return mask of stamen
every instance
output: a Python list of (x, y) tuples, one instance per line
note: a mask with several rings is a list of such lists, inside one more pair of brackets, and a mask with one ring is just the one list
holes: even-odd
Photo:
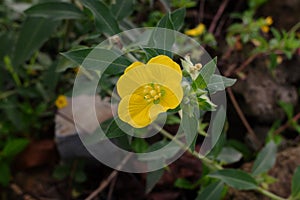
[(158, 104), (160, 102), (160, 98), (164, 95), (165, 91), (163, 90), (161, 90), (161, 88), (159, 84), (151, 83), (151, 84), (144, 86), (143, 95), (144, 93), (144, 99), (149, 103), (153, 102), (154, 104)]
[(155, 90), (151, 90), (150, 93), (150, 94), (153, 98), (157, 93)]
[(160, 92), (160, 86), (159, 85), (155, 85), (155, 88), (158, 93)]

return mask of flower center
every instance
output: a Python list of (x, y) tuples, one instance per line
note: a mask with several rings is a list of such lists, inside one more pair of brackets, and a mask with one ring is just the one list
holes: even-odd
[(147, 102), (151, 103), (152, 101), (154, 104), (158, 104), (160, 102), (160, 98), (164, 95), (164, 90), (162, 90), (160, 85), (158, 84), (150, 83), (152, 84), (149, 84), (145, 86), (144, 85), (143, 95), (144, 93), (144, 98)]

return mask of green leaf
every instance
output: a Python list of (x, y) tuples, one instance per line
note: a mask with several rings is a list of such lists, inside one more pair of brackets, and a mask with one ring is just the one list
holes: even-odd
[[(139, 157), (140, 160), (143, 161), (149, 161), (149, 163), (153, 162), (156, 160), (161, 160), (161, 162), (168, 159), (172, 158), (175, 154), (177, 154), (179, 150), (181, 150), (180, 146), (177, 144), (173, 142), (171, 144), (169, 141), (165, 140), (161, 140), (151, 145), (147, 150), (147, 154), (145, 154)], [(160, 150), (158, 149), (163, 149), (159, 155), (156, 151), (156, 150)], [(155, 164), (154, 162), (153, 164)], [(167, 145), (169, 146), (166, 146)]]
[(228, 141), (227, 139), (226, 145), (233, 148), (237, 150), (243, 154), (243, 158), (246, 160), (249, 160), (251, 158), (252, 152), (245, 144), (239, 141), (233, 139), (229, 139)]
[(100, 1), (82, 0), (81, 0), (84, 5), (85, 6), (92, 11), (93, 14), (95, 18), (95, 21), (97, 30), (101, 32), (101, 33), (105, 33), (109, 35), (114, 35), (120, 32), (120, 30), (117, 22), (114, 16), (109, 9), (104, 3)]
[(256, 9), (268, 1), (269, 0), (250, 0), (252, 1), (248, 1), (248, 4), (251, 9)]
[(220, 200), (221, 198), (222, 192), (224, 187), (224, 183), (219, 181), (210, 184), (206, 187), (204, 189), (200, 190), (196, 198), (196, 200)]
[(183, 129), (187, 144), (191, 144), (190, 147), (191, 150), (194, 150), (195, 148), (195, 143), (194, 141), (196, 140), (198, 133), (198, 122), (199, 124), (198, 118), (193, 115), (190, 115), (189, 111), (183, 109), (182, 116), (182, 123), (181, 121), (182, 129)]
[(171, 15), (172, 14), (168, 13), (158, 22), (157, 27), (169, 29), (173, 30), (174, 29), (174, 25), (172, 20)]
[(175, 36), (173, 31), (174, 27), (171, 17), (171, 13), (167, 13), (158, 23), (156, 28), (153, 31), (151, 37), (149, 41), (149, 47), (155, 48), (157, 49), (156, 51), (160, 54), (166, 55), (170, 57), (172, 57), (172, 54), (170, 53), (175, 40)]
[(10, 180), (11, 174), (10, 169), (8, 163), (4, 162), (0, 162), (0, 185), (5, 187), (8, 186)]
[(207, 86), (209, 93), (212, 94), (216, 93), (216, 92), (225, 90), (225, 88), (232, 86), (236, 81), (236, 79), (233, 79), (222, 76), (221, 75), (213, 74), (211, 77), (209, 82)]
[(55, 92), (57, 84), (59, 80), (59, 78), (61, 74), (59, 73), (57, 73), (57, 61), (50, 66), (50, 67), (44, 74), (43, 72), (42, 79), (42, 83), (36, 84), (39, 85), (42, 87), (44, 87), (47, 98), (45, 99), (49, 100), (51, 96), (51, 95), (55, 95)]
[(50, 19), (38, 17), (27, 17), (25, 21), (23, 22), (19, 37), (16, 44), (15, 50), (13, 56), (13, 66), (16, 67), (23, 63), (24, 62), (36, 51), (41, 47), (46, 40), (48, 40), (51, 35), (56, 29), (59, 23), (56, 21)]
[(214, 58), (214, 59), (209, 62), (204, 66), (203, 67), (200, 71), (199, 75), (198, 76), (194, 82), (197, 88), (203, 89), (207, 88), (207, 87), (210, 82), (210, 80), (216, 69), (217, 57)]
[(6, 157), (7, 158), (12, 158), (25, 149), (29, 142), (27, 139), (23, 139), (19, 138), (21, 139), (15, 139), (8, 141), (4, 147), (3, 152), (2, 150), (2, 155)]
[(270, 59), (270, 69), (273, 70), (275, 69), (278, 64), (277, 61), (277, 55), (275, 53), (271, 53), (269, 57)]
[(116, 0), (116, 1), (111, 7), (111, 12), (115, 14), (114, 15), (117, 20), (121, 20), (125, 18), (126, 17), (130, 16), (134, 10), (133, 8), (134, 6), (135, 0)]
[(252, 175), (254, 175), (255, 176), (268, 171), (270, 169), (271, 169), (274, 164), (276, 160), (277, 145), (272, 141), (271, 141), (264, 147), (258, 155), (256, 159), (252, 168)]
[(280, 127), (281, 123), (281, 121), (280, 120), (276, 120), (272, 125), (271, 128), (269, 128), (266, 139), (265, 138), (265, 143), (269, 143), (270, 141), (274, 141), (275, 144), (280, 145), (282, 143), (283, 139), (283, 137), (282, 136), (278, 134), (274, 134), (275, 131)]
[(132, 64), (126, 57), (122, 56), (119, 57), (112, 62), (107, 68), (104, 73), (107, 74), (111, 75), (115, 75), (123, 73), (126, 68), (130, 65)]
[(98, 70), (107, 74), (113, 74), (113, 75), (121, 73), (125, 70), (125, 68), (129, 66), (132, 63), (125, 57), (120, 55), (115, 52), (106, 49), (100, 48), (86, 48), (82, 49), (74, 50), (62, 53), (61, 54), (65, 57), (80, 65), (85, 64), (82, 66), (86, 69), (93, 70)]
[[(2, 63), (4, 58), (4, 56), (10, 56), (13, 48), (14, 46), (14, 32), (8, 30), (3, 33), (0, 33), (0, 63)], [(2, 73), (0, 70), (0, 81), (5, 80), (2, 77)]]
[(294, 121), (292, 121), (292, 126), (300, 135), (300, 125), (296, 124), (298, 123)]
[(43, 3), (37, 4), (33, 6), (26, 10), (25, 11), (26, 14), (32, 16), (39, 17), (43, 17), (55, 20), (70, 19), (80, 19), (84, 17), (82, 11), (73, 4), (62, 2), (45, 2), (47, 3)]
[(292, 180), (292, 191), (291, 196), (295, 198), (296, 200), (296, 198), (300, 198), (300, 166), (297, 166), (299, 167), (295, 170)]
[(226, 118), (226, 113), (224, 107), (221, 105), (216, 112), (212, 126), (212, 130), (210, 134), (209, 132), (211, 139), (211, 145), (214, 146), (218, 141), (220, 137), (221, 137), (225, 122)]
[(82, 170), (77, 170), (74, 175), (74, 178), (75, 182), (80, 183), (82, 183), (86, 181), (87, 179), (87, 177), (84, 171)]
[(153, 189), (156, 184), (160, 179), (162, 176), (164, 172), (164, 169), (158, 169), (160, 170), (149, 172), (147, 173), (146, 184), (146, 193), (148, 193)]
[(56, 166), (54, 170), (52, 175), (55, 179), (59, 180), (63, 180), (64, 179), (69, 175), (70, 171), (70, 167), (67, 165), (60, 165)]
[(182, 27), (183, 26), (186, 13), (186, 9), (183, 7), (184, 8), (180, 8), (176, 10), (171, 13), (171, 21), (173, 22), (174, 30), (180, 30)]
[(146, 152), (149, 146), (147, 142), (142, 138), (136, 138), (132, 141), (131, 145), (132, 149), (136, 152), (138, 153), (142, 153)]
[(17, 105), (18, 105), (16, 100), (12, 98), (9, 98), (9, 101), (3, 101), (1, 107), (1, 109), (5, 112), (7, 119), (11, 121), (15, 128), (20, 131), (25, 128), (25, 125), (22, 119), (23, 117), (22, 113), (20, 111), (17, 107)]
[[(116, 120), (113, 120), (105, 132), (106, 132), (106, 136), (109, 138), (113, 138), (120, 137), (126, 135), (126, 134), (122, 129), (118, 123), (117, 124)], [(123, 123), (119, 120), (120, 123), (122, 123), (122, 127), (127, 127), (127, 129), (131, 127), (130, 126), (123, 122)]]
[(182, 178), (178, 178), (175, 182), (174, 185), (175, 187), (183, 189), (190, 189), (188, 190), (194, 189), (195, 186), (191, 182), (187, 180)]
[(217, 106), (211, 101), (207, 95), (208, 94), (204, 94), (200, 95), (198, 98), (197, 96), (198, 101), (199, 109), (203, 111), (212, 111), (216, 110), (216, 108)]
[(234, 169), (226, 169), (222, 170), (216, 171), (208, 175), (209, 177), (216, 178), (222, 181), (232, 187), (241, 190), (248, 190), (255, 189), (257, 188), (257, 184), (254, 178), (250, 175), (243, 171)]
[(217, 158), (217, 160), (218, 160), (223, 163), (228, 164), (234, 163), (238, 161), (242, 158), (242, 154), (238, 151), (233, 148), (229, 147), (223, 147)]
[(283, 101), (279, 101), (278, 103), (280, 106), (284, 111), (288, 117), (289, 121), (290, 120), (293, 118), (294, 108), (293, 110), (293, 105), (290, 103), (285, 102)]
[(82, 64), (84, 60), (93, 49), (94, 48), (85, 48), (81, 49), (73, 50), (66, 52), (60, 54), (62, 55), (68, 59), (71, 60), (76, 63), (80, 65)]

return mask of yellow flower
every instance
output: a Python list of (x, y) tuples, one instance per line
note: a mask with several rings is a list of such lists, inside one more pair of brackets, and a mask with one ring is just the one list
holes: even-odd
[(167, 56), (160, 55), (153, 58), (146, 64), (139, 62), (134, 62), (128, 67), (126, 69), (124, 73), (117, 82), (117, 90), (121, 100), (118, 107), (118, 115), (121, 120), (137, 128), (142, 128), (152, 123), (160, 113), (165, 112), (169, 109), (174, 109), (179, 105), (183, 97), (183, 91), (181, 86), (182, 72), (179, 65)]
[(271, 16), (267, 16), (269, 17), (265, 18), (265, 21), (268, 26), (272, 25), (273, 24), (273, 20)]
[(190, 30), (185, 31), (185, 34), (191, 36), (198, 36), (202, 34), (203, 34), (203, 33), (205, 29), (205, 25), (201, 23), (199, 25), (193, 29), (188, 29)]
[(66, 96), (64, 95), (59, 95), (55, 102), (55, 104), (57, 107), (57, 108), (61, 109), (67, 106), (68, 105), (68, 101)]
[(270, 29), (269, 26), (263, 25), (265, 26), (261, 26), (261, 31), (265, 33), (268, 33)]

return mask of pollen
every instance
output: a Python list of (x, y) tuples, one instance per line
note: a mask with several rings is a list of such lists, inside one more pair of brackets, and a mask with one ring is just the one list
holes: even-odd
[(144, 86), (143, 90), (144, 98), (147, 102), (151, 103), (152, 101), (155, 104), (159, 103), (160, 99), (163, 95), (162, 94), (163, 90), (161, 90), (161, 86), (160, 85), (151, 83), (151, 84)]

